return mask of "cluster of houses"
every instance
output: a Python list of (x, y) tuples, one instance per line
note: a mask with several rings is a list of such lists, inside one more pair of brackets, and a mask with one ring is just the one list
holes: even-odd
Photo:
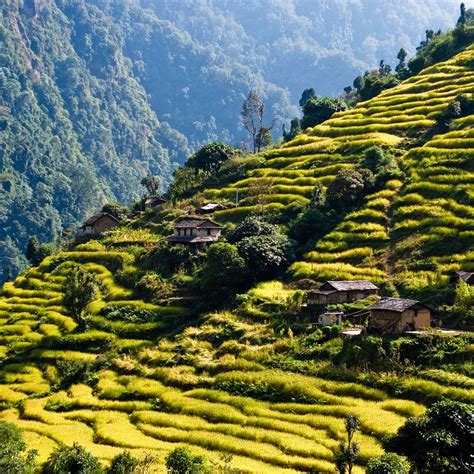
[[(416, 300), (390, 297), (386, 297), (378, 300), (359, 315), (365, 315), (368, 319), (368, 330), (385, 334), (389, 333), (393, 334), (405, 332), (423, 330), (435, 326), (439, 326), (439, 320), (429, 307)], [(315, 306), (319, 306), (353, 302), (379, 293), (379, 288), (368, 280), (343, 280), (341, 281), (326, 281), (319, 289), (310, 291), (306, 294), (305, 307), (310, 309)], [(342, 311), (328, 311), (319, 315), (318, 322), (321, 326), (339, 324), (343, 321), (344, 315)]]
[[(382, 297), (361, 313), (368, 319), (368, 330), (384, 334), (394, 334), (406, 332), (424, 330), (431, 327), (440, 327), (440, 321), (436, 314), (426, 305), (416, 300), (390, 297)], [(370, 296), (379, 294), (379, 288), (368, 280), (344, 280), (340, 281), (327, 281), (319, 289), (307, 291), (303, 307), (306, 311), (328, 305), (353, 302)], [(173, 244), (182, 244), (198, 250), (203, 250), (220, 238), (222, 230), (220, 225), (208, 218), (194, 217), (189, 217), (175, 222), (173, 235), (163, 239)], [(109, 213), (100, 212), (88, 219), (80, 229), (79, 235), (94, 237), (118, 225), (119, 221)], [(340, 311), (328, 311), (318, 315), (318, 324), (322, 326), (340, 324), (349, 317)], [(454, 273), (452, 283), (462, 280), (469, 284), (474, 286), (474, 272), (459, 271)], [(222, 208), (219, 204), (209, 203), (198, 210), (198, 214), (209, 214)], [(154, 207), (165, 202), (162, 198), (149, 198), (144, 201), (145, 208)]]

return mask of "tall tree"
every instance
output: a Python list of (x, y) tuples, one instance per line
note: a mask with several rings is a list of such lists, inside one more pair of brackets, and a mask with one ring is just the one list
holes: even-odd
[(466, 8), (464, 3), (461, 3), (460, 6), (460, 16), (457, 23), (459, 26), (464, 27), (466, 23)]
[(163, 184), (163, 180), (161, 176), (148, 175), (141, 179), (141, 184), (146, 188), (148, 193), (151, 194), (159, 194), (162, 190)]
[(407, 51), (403, 48), (401, 48), (398, 53), (397, 56), (397, 60), (398, 58), (399, 62), (395, 69), (396, 71), (399, 75), (406, 71), (406, 63)]
[(242, 107), (241, 116), (243, 126), (249, 133), (254, 153), (262, 150), (268, 142), (268, 135), (274, 125), (273, 121), (267, 125), (264, 124), (265, 104), (263, 100), (255, 90), (251, 90), (244, 101)]

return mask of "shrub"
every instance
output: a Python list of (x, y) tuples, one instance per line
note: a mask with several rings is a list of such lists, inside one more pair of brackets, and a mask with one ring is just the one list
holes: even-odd
[(254, 236), (267, 235), (272, 235), (278, 232), (278, 227), (265, 221), (261, 218), (256, 216), (249, 216), (242, 221), (229, 236), (228, 239), (230, 242), (235, 243), (239, 242), (245, 238)]
[(36, 451), (30, 451), (24, 456), (26, 445), (23, 439), (21, 431), (13, 424), (2, 421), (0, 421), (0, 472), (7, 474), (33, 474), (35, 470)]
[(104, 471), (98, 460), (77, 443), (75, 443), (71, 446), (61, 445), (54, 450), (49, 457), (43, 468), (44, 474), (102, 474)]
[(410, 470), (409, 465), (406, 460), (402, 457), (394, 453), (386, 453), (373, 459), (370, 459), (366, 467), (366, 474), (409, 474)]
[(170, 474), (201, 474), (210, 473), (206, 459), (202, 456), (196, 455), (191, 452), (189, 448), (185, 447), (177, 447), (166, 457), (166, 466)]
[(247, 276), (247, 266), (245, 261), (239, 254), (237, 249), (234, 245), (227, 243), (216, 243), (208, 249), (205, 262), (200, 273), (200, 279), (201, 287), (207, 292), (213, 294), (218, 301), (224, 299), (242, 288)]
[(131, 455), (129, 451), (124, 451), (113, 458), (110, 466), (108, 470), (108, 474), (131, 474), (135, 472), (135, 468), (139, 465), (140, 461), (136, 458)]
[(398, 431), (394, 436), (386, 440), (384, 448), (405, 455), (419, 472), (471, 472), (474, 468), (474, 463), (472, 457), (471, 437), (474, 430), (474, 420), (472, 414), (472, 405), (451, 401), (442, 401), (433, 405), (422, 417), (409, 419)]

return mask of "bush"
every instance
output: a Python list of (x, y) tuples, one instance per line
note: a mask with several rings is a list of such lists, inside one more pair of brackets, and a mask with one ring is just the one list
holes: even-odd
[(290, 259), (291, 246), (287, 237), (279, 234), (273, 235), (259, 235), (251, 237), (247, 237), (240, 241), (237, 246), (239, 253), (247, 263), (251, 274), (255, 279), (264, 278), (271, 278), (276, 275), (287, 266)]
[(228, 237), (228, 240), (233, 243), (239, 242), (245, 238), (254, 236), (267, 235), (272, 235), (278, 232), (278, 226), (269, 223), (265, 221), (261, 218), (256, 216), (249, 216), (244, 219), (235, 229)]
[(247, 266), (245, 261), (239, 254), (237, 249), (234, 245), (227, 243), (216, 243), (209, 248), (207, 252), (206, 260), (200, 272), (200, 282), (203, 290), (214, 295), (220, 301), (242, 289), (247, 277)]
[(370, 460), (369, 461), (366, 467), (366, 474), (409, 474), (410, 470), (409, 464), (407, 462), (404, 458), (394, 453), (387, 453)]
[(13, 424), (2, 421), (0, 421), (0, 472), (4, 474), (33, 474), (35, 471), (35, 462), (37, 451), (30, 451), (24, 456), (26, 445), (23, 439), (21, 431)]
[(169, 454), (166, 459), (166, 464), (169, 474), (201, 474), (210, 473), (206, 460), (203, 456), (195, 455), (186, 447), (178, 447)]
[(71, 446), (61, 445), (54, 450), (49, 457), (43, 468), (43, 472), (46, 474), (103, 474), (104, 471), (98, 460), (77, 443), (75, 443)]
[(131, 455), (129, 451), (125, 451), (117, 455), (113, 458), (110, 466), (108, 470), (108, 474), (132, 474), (135, 472), (135, 468), (139, 465), (140, 461), (136, 458)]
[(395, 435), (384, 442), (385, 449), (405, 455), (419, 472), (471, 472), (474, 468), (471, 441), (474, 430), (474, 420), (472, 414), (472, 405), (451, 401), (442, 401), (433, 405), (422, 417), (409, 419), (398, 431)]

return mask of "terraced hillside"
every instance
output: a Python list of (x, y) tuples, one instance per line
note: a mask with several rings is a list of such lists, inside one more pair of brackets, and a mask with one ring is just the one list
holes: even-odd
[[(406, 173), (405, 180), (389, 180), (383, 189), (367, 197), (364, 205), (350, 213), (305, 256), (303, 261), (293, 264), (294, 277), (311, 277), (321, 280), (340, 278), (367, 278), (380, 283), (395, 274), (401, 280), (414, 277), (413, 271), (422, 279), (432, 278), (436, 272), (446, 279), (446, 271), (461, 268), (472, 269), (472, 259), (462, 251), (472, 246), (472, 170), (472, 116), (460, 118), (455, 123), (456, 130), (429, 140), (429, 134), (450, 104), (461, 94), (471, 96), (474, 91), (473, 46), (451, 59), (433, 66), (369, 101), (359, 104), (353, 109), (335, 114), (332, 118), (279, 148), (263, 153), (264, 161), (260, 166), (249, 171), (246, 178), (219, 189), (206, 190), (203, 195), (209, 199), (240, 199), (238, 207), (215, 213), (217, 219), (234, 220), (252, 212), (279, 213), (289, 205), (308, 204), (317, 182), (327, 188), (340, 170), (354, 167), (361, 161), (364, 151), (375, 145), (396, 152), (400, 166)], [(429, 255), (431, 268), (419, 268), (415, 260), (422, 260)], [(425, 135), (429, 142), (416, 146)], [(445, 245), (454, 239), (458, 245)], [(429, 248), (437, 248), (431, 256)]]
[[(212, 313), (193, 326), (190, 311), (176, 306), (159, 307), (136, 299), (133, 291), (118, 284), (121, 272), (133, 271), (133, 255), (124, 251), (106, 251), (100, 244), (90, 243), (48, 259), (5, 287), (0, 299), (2, 367), (0, 371), (1, 419), (13, 422), (23, 429), (28, 446), (39, 450), (39, 461), (43, 463), (58, 444), (78, 442), (105, 463), (125, 448), (140, 457), (149, 452), (157, 455), (162, 466), (167, 453), (180, 444), (190, 445), (196, 453), (205, 454), (219, 466), (221, 453), (233, 454), (231, 466), (247, 472), (270, 472), (333, 471), (332, 459), (339, 443), (345, 437), (344, 416), (354, 414), (360, 418), (362, 430), (356, 437), (362, 448), (357, 472), (363, 472), (362, 465), (370, 458), (381, 453), (380, 437), (394, 432), (408, 417), (424, 413), (424, 403), (445, 397), (468, 402), (473, 402), (473, 379), (459, 374), (446, 385), (449, 372), (427, 371), (424, 378), (400, 377), (396, 383), (402, 396), (394, 399), (382, 386), (375, 388), (363, 380), (340, 381), (324, 375), (325, 363), (312, 364), (313, 376), (270, 368), (268, 356), (282, 353), (294, 343), (292, 337), (283, 337), (269, 325), (267, 307), (282, 304), (295, 290), (286, 290), (277, 282), (261, 284), (249, 292), (247, 302), (237, 311)], [(87, 329), (78, 331), (76, 322), (63, 305), (63, 283), (75, 261), (97, 275), (102, 283), (102, 293), (89, 307), (90, 320)], [(138, 315), (153, 315), (148, 321), (124, 321), (117, 318), (117, 308), (126, 308)]]

